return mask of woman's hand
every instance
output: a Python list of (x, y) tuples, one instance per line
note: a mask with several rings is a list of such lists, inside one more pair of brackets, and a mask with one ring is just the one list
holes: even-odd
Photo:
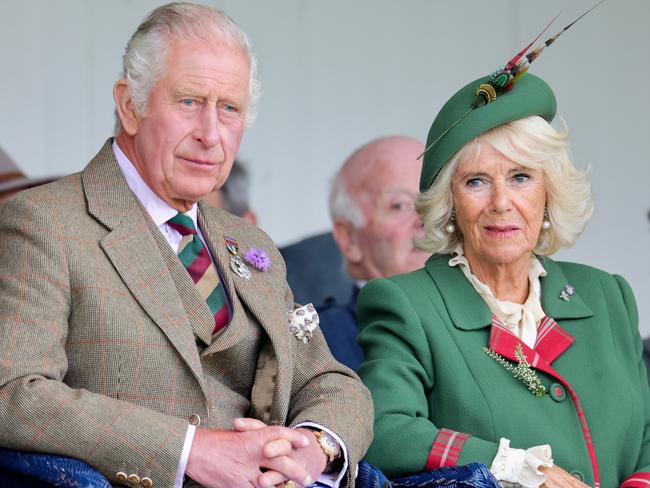
[(544, 488), (588, 488), (588, 486), (558, 466), (555, 465), (549, 468), (541, 466), (537, 469), (546, 475), (547, 478), (545, 483), (540, 486)]

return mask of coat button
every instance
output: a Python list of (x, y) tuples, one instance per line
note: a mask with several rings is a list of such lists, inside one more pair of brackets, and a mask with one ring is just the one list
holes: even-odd
[(152, 488), (153, 484), (152, 480), (151, 479), (147, 477), (143, 477), (140, 482), (140, 485), (144, 488)]
[(190, 424), (195, 425), (193, 426), (199, 427), (201, 422), (201, 420), (200, 416), (196, 414), (192, 414), (189, 418), (189, 420)]
[(561, 402), (565, 400), (566, 396), (566, 390), (561, 384), (557, 383), (553, 383), (550, 387), (550, 394), (551, 398), (557, 402)]
[(571, 475), (579, 481), (584, 481), (584, 476), (581, 472), (577, 470), (574, 470), (570, 472)]
[(125, 472), (121, 472), (121, 471), (116, 473), (116, 479), (121, 482), (123, 483), (127, 481), (128, 480), (128, 476)]
[(136, 474), (131, 474), (130, 476), (129, 474), (127, 481), (132, 484), (134, 485), (138, 485), (140, 482), (141, 481), (139, 476)]

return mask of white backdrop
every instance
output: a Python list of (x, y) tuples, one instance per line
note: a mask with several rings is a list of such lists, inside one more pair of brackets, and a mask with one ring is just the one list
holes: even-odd
[[(480, 0), (328, 0), (268, 0), (203, 2), (223, 9), (248, 33), (259, 59), (264, 90), (256, 125), (247, 132), (240, 153), (253, 175), (252, 200), (263, 228), (281, 245), (329, 227), (326, 202), (328, 184), (338, 166), (353, 149), (374, 137), (396, 133), (425, 139), (432, 119), (443, 102), (460, 86), (493, 70), (526, 44), (561, 9), (563, 13), (550, 32), (559, 29), (592, 5), (591, 0), (491, 0), (489, 9)], [(556, 257), (587, 263), (625, 276), (631, 283), (640, 305), (642, 333), (650, 336), (650, 190), (650, 97), (649, 93), (650, 3), (646, 0), (609, 0), (558, 40), (533, 65), (531, 71), (547, 80), (557, 93), (559, 112), (569, 126), (578, 163), (591, 166), (596, 206), (594, 218), (576, 246)], [(80, 170), (112, 132), (113, 116), (112, 85), (118, 75), (125, 42), (147, 12), (160, 3), (148, 0), (0, 0), (0, 144), (29, 175), (63, 174)]]

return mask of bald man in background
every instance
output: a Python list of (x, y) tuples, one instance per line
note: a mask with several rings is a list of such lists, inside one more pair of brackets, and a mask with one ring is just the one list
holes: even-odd
[(414, 239), (422, 235), (422, 224), (415, 210), (414, 202), (418, 192), (421, 162), (415, 158), (424, 150), (423, 143), (411, 138), (402, 136), (389, 136), (374, 140), (357, 149), (345, 162), (336, 175), (330, 194), (330, 212), (333, 223), (333, 236), (343, 256), (347, 273), (354, 282), (347, 302), (339, 303), (331, 299), (318, 308), (322, 331), (335, 358), (356, 371), (363, 359), (362, 351), (356, 342), (358, 327), (356, 313), (356, 301), (360, 289), (368, 280), (412, 271), (423, 266), (429, 255), (414, 247)]

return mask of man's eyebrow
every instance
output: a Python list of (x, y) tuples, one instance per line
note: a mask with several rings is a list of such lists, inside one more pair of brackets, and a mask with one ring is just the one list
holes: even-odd
[(191, 88), (185, 88), (181, 89), (176, 89), (172, 92), (173, 98), (185, 98), (189, 97), (194, 98), (205, 98), (205, 94), (201, 94), (199, 90)]

